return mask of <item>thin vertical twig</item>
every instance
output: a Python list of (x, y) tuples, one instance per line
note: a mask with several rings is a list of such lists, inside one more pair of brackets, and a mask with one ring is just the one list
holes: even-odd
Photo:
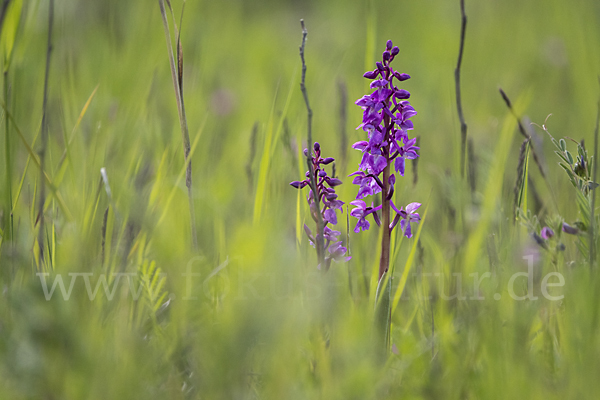
[(159, 0), (159, 3), (165, 34), (173, 84), (175, 92), (183, 143), (184, 155), (184, 159), (187, 164), (186, 171), (186, 184), (188, 196), (192, 242), (194, 250), (198, 249), (197, 235), (195, 224), (195, 215), (192, 188), (192, 165), (191, 160), (188, 161), (191, 148), (183, 96), (183, 88), (182, 84), (183, 76), (183, 55), (180, 38), (180, 34), (177, 31), (177, 26), (174, 27), (177, 35), (177, 67), (175, 64), (175, 60), (172, 47), (170, 31), (164, 4), (164, 0)]
[(477, 179), (477, 159), (475, 153), (474, 147), (474, 143), (472, 137), (468, 139), (467, 145), (468, 165), (467, 172), (468, 170), (467, 176), (471, 193), (472, 199), (476, 191)]
[[(7, 209), (5, 213), (5, 239), (12, 240), (13, 234), (13, 211), (12, 188), (12, 164), (10, 132), (10, 128), (8, 115), (6, 115), (4, 119), (5, 125), (5, 166), (6, 184), (7, 188), (6, 193), (6, 205)], [(3, 77), (4, 81), (4, 102), (6, 109), (6, 114), (8, 114), (9, 104), (9, 70), (8, 66), (5, 66)], [(1, 32), (2, 21), (2, 17), (0, 17), (0, 30)]]
[[(589, 232), (590, 238), (590, 242), (589, 246), (590, 250), (589, 254), (590, 258), (590, 268), (594, 268), (596, 256), (595, 231), (595, 212), (596, 192), (596, 188), (592, 191), (591, 214), (591, 219)], [(600, 102), (599, 100), (598, 105), (597, 115), (594, 133), (594, 157), (592, 177), (593, 182), (596, 183), (597, 181), (597, 171), (598, 149), (598, 140), (600, 120)]]
[[(12, 198), (12, 187), (11, 183), (12, 171), (12, 165), (10, 147), (10, 142), (9, 121), (8, 116), (5, 116), (5, 163), (6, 183), (7, 187), (6, 194), (6, 209), (4, 214), (3, 229), (5, 229), (4, 240), (12, 240), (13, 232)], [(5, 66), (3, 75), (4, 79), (4, 101), (7, 111), (9, 106), (8, 101), (8, 66)], [(2, 4), (0, 7), (0, 34), (2, 29), (6, 15), (6, 13), (10, 0), (3, 0)]]
[[(312, 117), (313, 113), (311, 109), (305, 84), (306, 71), (305, 54), (305, 46), (308, 33), (303, 19), (300, 20), (302, 31), (302, 42), (300, 48), (299, 48), (302, 67), (301, 89), (307, 110), (307, 129), (308, 151), (306, 155), (308, 168), (310, 176), (310, 187), (312, 191), (315, 204), (318, 204), (319, 198), (318, 199), (317, 183), (312, 163), (313, 142), (312, 139)], [(320, 211), (318, 208), (315, 213), (317, 220), (316, 245), (319, 262), (324, 272), (326, 270), (324, 262), (325, 261), (324, 246), (324, 237), (323, 233), (324, 229), (324, 222)]]
[(253, 168), (252, 168), (255, 156), (256, 150), (256, 144), (259, 124), (257, 120), (253, 126), (251, 133), (249, 144), (250, 149), (249, 153), (249, 157), (246, 166), (246, 173), (250, 190), (253, 186)]
[[(413, 183), (413, 187), (415, 187), (418, 182), (418, 166), (419, 158), (421, 157), (417, 157), (412, 160)], [(417, 136), (416, 137), (416, 144), (415, 142), (416, 147), (420, 147), (420, 135), (419, 135)]]
[(6, 12), (10, 2), (10, 0), (3, 0), (1, 5), (0, 6), (0, 32), (2, 32), (2, 30), (4, 22), (6, 16)]
[(465, 11), (464, 0), (460, 0), (461, 14), (461, 28), (459, 52), (456, 67), (454, 72), (457, 110), (461, 126), (461, 161), (460, 166), (461, 176), (464, 177), (465, 171), (465, 160), (467, 141), (467, 126), (463, 115), (461, 95), (460, 82), (460, 73), (463, 55), (467, 21), (467, 17)]
[(45, 77), (44, 83), (43, 104), (42, 132), (41, 137), (40, 160), (40, 171), (41, 177), (40, 194), (38, 208), (39, 228), (38, 237), (38, 241), (40, 261), (41, 268), (44, 258), (44, 229), (45, 231), (44, 220), (45, 190), (45, 182), (44, 178), (45, 168), (45, 158), (48, 139), (48, 120), (47, 109), (48, 87), (50, 64), (52, 48), (52, 33), (54, 14), (54, 0), (49, 0), (48, 35), (46, 58)]
[(346, 84), (341, 79), (338, 83), (338, 88), (340, 103), (339, 113), (340, 145), (341, 170), (344, 172), (346, 167), (348, 145), (347, 130), (347, 91)]

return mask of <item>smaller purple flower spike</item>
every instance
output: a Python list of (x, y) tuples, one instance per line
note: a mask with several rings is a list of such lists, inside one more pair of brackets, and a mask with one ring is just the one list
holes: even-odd
[(546, 226), (547, 227), (542, 228), (540, 235), (543, 239), (547, 240), (553, 237), (554, 235), (554, 231), (550, 228)]
[[(343, 208), (344, 202), (339, 200), (334, 188), (341, 185), (342, 181), (334, 177), (329, 177), (324, 168), (325, 165), (329, 165), (335, 161), (333, 157), (321, 158), (321, 145), (316, 141), (313, 146), (312, 161), (313, 178), (316, 183), (316, 189), (317, 197), (316, 202), (312, 187), (309, 192), (307, 198), (310, 207), (312, 219), (316, 222), (319, 220), (319, 212), (324, 223), (322, 236), (324, 240), (324, 246), (323, 251), (328, 251), (328, 255), (321, 254), (320, 259), (324, 259), (326, 264), (327, 271), (332, 261), (347, 261), (351, 258), (346, 256), (347, 248), (342, 246), (342, 242), (337, 239), (342, 233), (331, 229), (328, 225), (336, 225), (338, 220), (336, 211), (339, 210), (343, 213)], [(294, 181), (289, 184), (298, 189), (302, 189), (308, 185), (310, 189), (311, 181), (310, 170), (306, 174), (306, 179), (302, 181)], [(319, 233), (319, 227), (317, 222), (317, 232), (315, 236), (308, 226), (304, 225), (305, 231), (309, 239), (310, 244), (315, 248), (315, 238), (322, 237)], [(304, 149), (304, 153), (308, 158), (308, 149)]]

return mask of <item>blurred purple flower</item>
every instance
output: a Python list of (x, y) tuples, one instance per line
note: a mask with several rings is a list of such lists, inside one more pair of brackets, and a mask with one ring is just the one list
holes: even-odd
[(568, 234), (576, 235), (579, 234), (579, 229), (571, 226), (566, 223), (563, 222), (562, 229), (562, 231)]
[(554, 231), (550, 228), (546, 226), (547, 227), (542, 228), (540, 235), (543, 239), (547, 240), (553, 237), (554, 235)]

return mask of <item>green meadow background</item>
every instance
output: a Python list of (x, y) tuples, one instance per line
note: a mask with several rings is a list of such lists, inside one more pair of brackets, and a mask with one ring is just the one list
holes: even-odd
[[(164, 31), (158, 1), (56, 0), (48, 88), (48, 138), (45, 165), (47, 199), (42, 214), (39, 209), (42, 176), (39, 167), (48, 28), (48, 1), (12, 0), (1, 31), (2, 92), (0, 204), (2, 237), (0, 248), (0, 398), (15, 399), (595, 399), (600, 389), (599, 275), (576, 250), (575, 237), (563, 237), (566, 250), (554, 264), (513, 218), (513, 192), (522, 137), (499, 93), (500, 86), (509, 95), (528, 132), (534, 136), (547, 181), (530, 159), (527, 205), (541, 220), (559, 213), (569, 224), (578, 219), (575, 192), (558, 164), (547, 134), (528, 122), (544, 123), (555, 137), (568, 136), (593, 148), (600, 84), (600, 2), (592, 0), (466, 1), (468, 21), (461, 77), (462, 103), (472, 152), (467, 157), (471, 180), (460, 176), (460, 126), (456, 110), (454, 71), (459, 50), (460, 1), (299, 1), (187, 1), (180, 26), (181, 0), (171, 0), (181, 37), (184, 65), (183, 89), (192, 149), (192, 190), (195, 219), (190, 222), (182, 142)], [(304, 196), (288, 184), (304, 176), (307, 121), (300, 85), (301, 17), (308, 28), (306, 86), (314, 113), (313, 136), (327, 156), (336, 157), (336, 173), (345, 183), (336, 191), (347, 204), (355, 198), (357, 189), (346, 176), (357, 170), (360, 154), (349, 146), (366, 135), (356, 130), (363, 113), (353, 102), (368, 92), (368, 81), (361, 76), (380, 58), (388, 38), (401, 48), (393, 67), (412, 76), (404, 85), (417, 112), (411, 137), (419, 135), (421, 150), (417, 169), (411, 164), (396, 186), (395, 204), (423, 203), (420, 240), (395, 238), (393, 293), (399, 299), (392, 315), (392, 351), (382, 359), (374, 322), (375, 277), (379, 258), (378, 229), (354, 234), (355, 219), (340, 215), (338, 225), (353, 257), (348, 263), (335, 263), (327, 273), (316, 270), (316, 255), (302, 231), (302, 223), (312, 224)], [(534, 301), (513, 301), (507, 283), (516, 272), (527, 272), (527, 255), (534, 255)], [(553, 302), (540, 295), (540, 279), (549, 272), (561, 272), (566, 284), (550, 291), (563, 299)], [(48, 301), (43, 292), (59, 277), (73, 289), (66, 301), (58, 285)], [(475, 294), (472, 274), (490, 274)], [(197, 227), (198, 249), (192, 247), (190, 223)], [(114, 291), (110, 299), (102, 287), (102, 275)], [(515, 286), (521, 296), (528, 288), (522, 277)], [(44, 238), (44, 255), (40, 258), (38, 237)]]

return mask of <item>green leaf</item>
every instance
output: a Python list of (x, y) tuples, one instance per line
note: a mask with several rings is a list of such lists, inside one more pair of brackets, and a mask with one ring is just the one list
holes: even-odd
[(528, 166), (530, 147), (529, 141), (526, 146), (525, 155), (524, 166), (520, 182), (522, 183), (519, 188), (519, 192), (517, 204), (517, 209), (523, 208), (523, 210), (528, 210), (527, 205), (528, 177)]
[(562, 151), (563, 153), (567, 151), (566, 143), (564, 139), (561, 138), (559, 141), (559, 147)]
[(564, 160), (565, 163), (569, 163), (568, 162), (567, 158), (563, 155), (564, 154), (558, 151), (555, 151), (556, 154), (563, 160)]

